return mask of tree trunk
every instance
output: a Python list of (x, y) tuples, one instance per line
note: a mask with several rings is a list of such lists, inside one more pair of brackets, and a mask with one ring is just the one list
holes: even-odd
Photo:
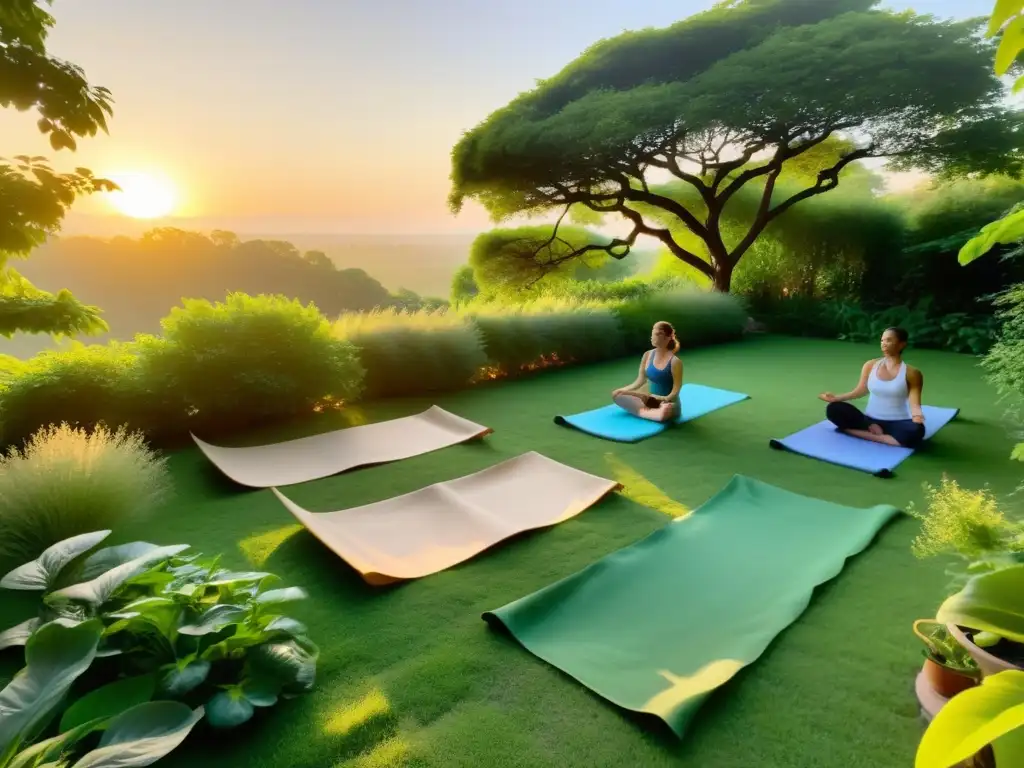
[(729, 264), (720, 262), (715, 265), (714, 283), (714, 289), (720, 292), (726, 293), (730, 292), (732, 276), (733, 276), (734, 266)]

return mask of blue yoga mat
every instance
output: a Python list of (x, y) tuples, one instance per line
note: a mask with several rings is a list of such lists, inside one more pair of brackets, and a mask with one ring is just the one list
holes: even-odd
[(614, 403), (600, 408), (568, 416), (559, 415), (554, 418), (556, 424), (572, 427), (590, 435), (620, 442), (637, 442), (658, 434), (674, 424), (687, 422), (714, 411), (748, 399), (749, 395), (697, 384), (689, 383), (683, 385), (680, 391), (681, 414), (676, 420), (662, 423), (652, 421), (635, 416)]
[[(914, 449), (876, 443), (839, 432), (831, 422), (825, 420), (782, 439), (771, 439), (771, 447), (792, 452), (842, 466), (867, 472), (883, 478), (893, 477), (893, 469), (914, 453)], [(959, 409), (928, 406), (921, 406), (925, 419), (925, 440), (929, 439), (959, 414)]]

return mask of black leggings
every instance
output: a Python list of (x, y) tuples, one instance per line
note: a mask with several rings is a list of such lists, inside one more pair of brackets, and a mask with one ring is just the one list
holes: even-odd
[(915, 448), (923, 441), (925, 433), (925, 426), (908, 419), (890, 421), (874, 419), (870, 419), (855, 406), (847, 402), (832, 402), (827, 405), (826, 418), (841, 430), (858, 430), (867, 431), (871, 424), (877, 424), (882, 430), (884, 434), (892, 436), (904, 447)]

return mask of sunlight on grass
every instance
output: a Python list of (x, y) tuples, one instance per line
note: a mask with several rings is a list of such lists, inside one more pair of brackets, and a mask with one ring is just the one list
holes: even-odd
[(385, 695), (378, 689), (374, 689), (361, 699), (353, 703), (349, 703), (330, 715), (324, 727), (325, 732), (332, 735), (344, 735), (374, 718), (390, 713), (390, 705)]
[(405, 759), (408, 755), (410, 748), (409, 744), (400, 737), (394, 737), (380, 744), (368, 752), (356, 758), (340, 764), (337, 768), (399, 768), (407, 764)]
[(614, 479), (624, 486), (621, 495), (644, 506), (674, 518), (684, 517), (691, 512), (689, 508), (668, 496), (656, 486), (635, 470), (609, 452), (605, 457)]
[(707, 664), (690, 676), (678, 676), (666, 670), (661, 670), (657, 673), (669, 683), (670, 687), (652, 697), (641, 707), (641, 711), (663, 716), (668, 716), (681, 704), (695, 697), (704, 695), (716, 689), (732, 678), (744, 665), (741, 661), (730, 659), (718, 659)]
[(250, 536), (238, 542), (238, 547), (250, 563), (256, 567), (262, 567), (273, 553), (286, 541), (292, 536), (302, 530), (301, 524), (293, 524), (262, 533)]

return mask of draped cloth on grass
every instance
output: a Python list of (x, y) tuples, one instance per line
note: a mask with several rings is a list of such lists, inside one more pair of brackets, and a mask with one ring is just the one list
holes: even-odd
[(491, 428), (473, 422), (434, 405), (419, 414), (363, 425), (355, 426), (277, 443), (247, 447), (229, 447), (212, 445), (192, 435), (194, 441), (210, 461), (225, 475), (240, 485), (257, 488), (292, 485), (311, 481), (360, 467), (406, 459), (486, 436), (492, 432)]
[(350, 565), (370, 584), (380, 585), (427, 576), (465, 562), (506, 539), (528, 531), (551, 527), (580, 514), (622, 486), (616, 481), (593, 475), (531, 451), (480, 471), (368, 505), (319, 514), (305, 510), (275, 488), (273, 492), (289, 512), (315, 536)]
[(482, 615), (492, 626), (504, 626), (526, 649), (621, 708), (660, 717), (680, 739), (705, 699), (743, 668), (757, 660), (774, 638), (799, 617), (809, 604), (814, 588), (840, 574), (846, 559), (864, 550), (898, 510), (893, 506), (848, 507), (797, 494), (738, 474), (716, 495), (691, 514), (670, 523), (639, 542), (604, 557), (579, 572), (523, 598)]

